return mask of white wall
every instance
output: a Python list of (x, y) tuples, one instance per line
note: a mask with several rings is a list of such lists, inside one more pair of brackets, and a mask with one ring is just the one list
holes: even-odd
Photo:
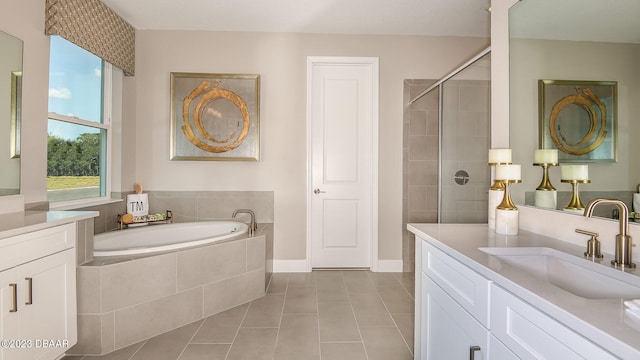
[[(138, 31), (136, 42), (136, 76), (123, 79), (124, 87), (121, 152), (120, 179), (113, 186), (113, 190), (129, 191), (136, 180), (149, 190), (275, 190), (275, 259), (301, 259), (305, 258), (306, 165), (305, 122), (306, 56), (375, 56), (380, 58), (380, 74), (379, 259), (402, 259), (402, 146), (403, 80), (407, 78), (439, 78), (463, 63), (488, 45), (489, 39), (404, 36), (364, 36), (183, 31)], [(261, 73), (261, 161), (257, 163), (169, 161), (169, 74), (173, 72), (235, 73)], [(0, 4), (0, 29), (24, 40), (23, 115), (23, 133), (21, 189), (26, 203), (46, 201), (46, 159), (49, 39), (44, 33), (44, 0), (3, 0)]]
[[(274, 258), (283, 260), (305, 258), (306, 166), (306, 103), (306, 56), (372, 56), (380, 58), (380, 68), (379, 259), (402, 259), (402, 148), (403, 80), (407, 78), (439, 78), (463, 63), (488, 45), (488, 40), (480, 38), (442, 38), (410, 36), (369, 36), (183, 31), (138, 31), (136, 42), (136, 131), (136, 178), (149, 190), (273, 190), (275, 194)], [(259, 163), (169, 161), (169, 72), (238, 73), (256, 73), (261, 75), (261, 159)], [(131, 116), (125, 111), (125, 119)]]

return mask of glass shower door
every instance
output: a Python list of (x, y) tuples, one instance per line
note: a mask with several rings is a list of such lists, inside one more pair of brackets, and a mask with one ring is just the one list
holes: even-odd
[(440, 136), (439, 223), (487, 223), (488, 191), (490, 185), (490, 170), (487, 164), (490, 141), (490, 106), (491, 100), (490, 53), (479, 59), (451, 78), (441, 84), (440, 93)]

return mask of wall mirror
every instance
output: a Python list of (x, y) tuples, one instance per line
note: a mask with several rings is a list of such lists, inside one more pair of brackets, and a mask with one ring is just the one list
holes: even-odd
[[(510, 143), (513, 150), (513, 162), (522, 164), (523, 183), (512, 188), (515, 203), (533, 205), (533, 195), (542, 178), (542, 168), (533, 166), (534, 150), (539, 148), (539, 103), (538, 80), (617, 81), (617, 156), (615, 162), (587, 162), (590, 183), (580, 187), (583, 204), (593, 197), (609, 197), (618, 198), (627, 202), (631, 211), (632, 195), (640, 183), (640, 140), (640, 70), (640, 23), (636, 20), (640, 11), (640, 0), (619, 0), (612, 2), (589, 0), (521, 0), (509, 9), (509, 65)], [(551, 181), (558, 192), (558, 208), (565, 206), (561, 192), (568, 196), (572, 185), (560, 182), (560, 167), (552, 167), (549, 172)]]
[(22, 71), (23, 41), (10, 35), (0, 31), (0, 147), (0, 195), (14, 195), (20, 193), (20, 138), (22, 103)]

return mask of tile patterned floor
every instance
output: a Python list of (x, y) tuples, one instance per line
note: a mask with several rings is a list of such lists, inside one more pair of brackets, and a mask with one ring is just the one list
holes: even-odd
[(414, 273), (374, 273), (366, 271), (316, 271), (311, 273), (274, 274), (266, 296), (248, 303), (120, 350), (104, 356), (67, 356), (62, 360), (196, 360), (205, 359), (222, 360), (259, 359), (282, 360), (406, 360), (413, 359)]

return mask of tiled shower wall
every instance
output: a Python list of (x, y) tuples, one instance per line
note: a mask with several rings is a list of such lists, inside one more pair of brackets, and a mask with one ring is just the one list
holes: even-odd
[[(490, 185), (490, 169), (487, 165), (490, 142), (490, 95), (491, 89), (489, 80), (454, 80), (455, 78), (445, 82), (443, 91), (442, 152), (441, 208), (440, 221), (444, 223), (486, 223), (488, 215), (488, 189)], [(463, 185), (457, 184), (454, 179), (455, 173), (461, 170), (469, 174), (467, 183)]]
[[(490, 144), (490, 80), (452, 80), (445, 82), (443, 93), (442, 149), (439, 148), (439, 90), (435, 89), (404, 109), (403, 156), (403, 271), (412, 272), (415, 268), (415, 236), (406, 230), (406, 224), (412, 222), (437, 223), (439, 210), (442, 223), (482, 223), (487, 221), (487, 204), (490, 172), (487, 163), (487, 150)], [(408, 104), (411, 99), (435, 82), (435, 80), (405, 80), (404, 89), (404, 103)], [(442, 169), (441, 210), (438, 209), (438, 200), (439, 154), (442, 150)], [(457, 170), (465, 170), (469, 175), (469, 181), (462, 186), (453, 181)]]
[[(410, 105), (405, 105), (403, 124), (403, 247), (403, 272), (413, 272), (415, 268), (415, 236), (406, 229), (406, 224), (411, 222), (430, 223), (437, 223), (438, 188), (438, 161), (439, 115), (438, 90), (436, 89)], [(434, 80), (405, 80), (404, 87), (404, 104), (408, 104), (411, 99), (436, 81)]]

